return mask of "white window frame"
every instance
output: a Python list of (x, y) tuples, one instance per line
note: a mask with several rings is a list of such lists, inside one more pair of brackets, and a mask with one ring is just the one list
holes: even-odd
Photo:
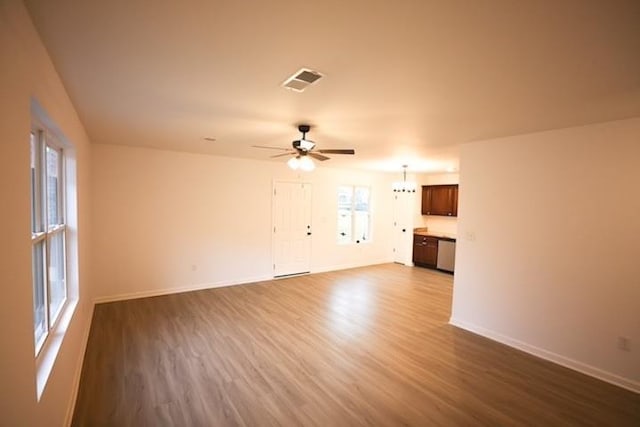
[[(350, 224), (351, 232), (351, 240), (347, 241), (342, 241), (338, 229), (337, 242), (339, 245), (368, 244), (373, 242), (372, 229), (372, 187), (365, 185), (339, 185), (338, 189), (343, 188), (351, 188), (352, 195), (351, 200), (351, 226)], [(355, 235), (356, 225), (356, 198), (355, 196), (357, 189), (367, 189), (369, 195), (367, 216), (368, 214), (368, 239), (366, 240), (359, 238)], [(340, 208), (336, 208), (339, 223)], [(339, 190), (338, 192), (338, 198), (339, 196)]]
[[(69, 292), (67, 271), (68, 269), (67, 240), (65, 164), (65, 150), (63, 146), (51, 132), (38, 121), (34, 120), (31, 131), (35, 138), (35, 184), (31, 200), (35, 203), (32, 209), (32, 232), (31, 237), (33, 258), (37, 245), (44, 244), (44, 255), (40, 266), (43, 279), (42, 283), (35, 284), (38, 278), (36, 260), (32, 259), (32, 283), (35, 303), (36, 286), (43, 286), (42, 290), (44, 298), (44, 332), (38, 337), (36, 333), (36, 308), (34, 303), (34, 330), (35, 352), (36, 358), (45, 346), (50, 333), (57, 325), (69, 299)], [(51, 280), (49, 276), (50, 256), (50, 250), (52, 239), (56, 236), (62, 236), (63, 248), (63, 263), (64, 298), (53, 314), (50, 299)], [(57, 164), (57, 193), (58, 223), (49, 225), (47, 198), (47, 166), (46, 151), (47, 147), (56, 151), (59, 157)]]

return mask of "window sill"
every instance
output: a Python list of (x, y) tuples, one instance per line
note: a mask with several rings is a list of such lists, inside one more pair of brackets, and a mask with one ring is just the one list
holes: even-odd
[(36, 382), (37, 400), (40, 401), (48, 380), (53, 369), (57, 356), (62, 345), (63, 339), (72, 319), (77, 306), (78, 300), (74, 299), (67, 302), (62, 311), (55, 327), (49, 331), (48, 336), (44, 345), (36, 359)]

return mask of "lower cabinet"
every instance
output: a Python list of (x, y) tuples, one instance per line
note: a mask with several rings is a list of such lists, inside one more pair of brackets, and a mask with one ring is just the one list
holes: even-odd
[(418, 235), (414, 235), (413, 254), (413, 262), (415, 265), (427, 267), (435, 268), (437, 264), (438, 246), (438, 239), (434, 237), (430, 237)]

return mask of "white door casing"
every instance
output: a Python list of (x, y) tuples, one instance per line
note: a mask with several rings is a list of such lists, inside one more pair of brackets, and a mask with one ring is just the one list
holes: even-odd
[(275, 181), (273, 191), (273, 273), (275, 277), (306, 273), (310, 272), (312, 232), (311, 225), (311, 208), (312, 186), (308, 183)]

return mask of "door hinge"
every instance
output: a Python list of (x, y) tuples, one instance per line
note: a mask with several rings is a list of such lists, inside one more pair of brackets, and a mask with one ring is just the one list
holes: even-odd
[(275, 197), (276, 195), (276, 190), (274, 187), (274, 193), (273, 193)]
[(273, 232), (276, 233), (276, 228), (274, 225)]

